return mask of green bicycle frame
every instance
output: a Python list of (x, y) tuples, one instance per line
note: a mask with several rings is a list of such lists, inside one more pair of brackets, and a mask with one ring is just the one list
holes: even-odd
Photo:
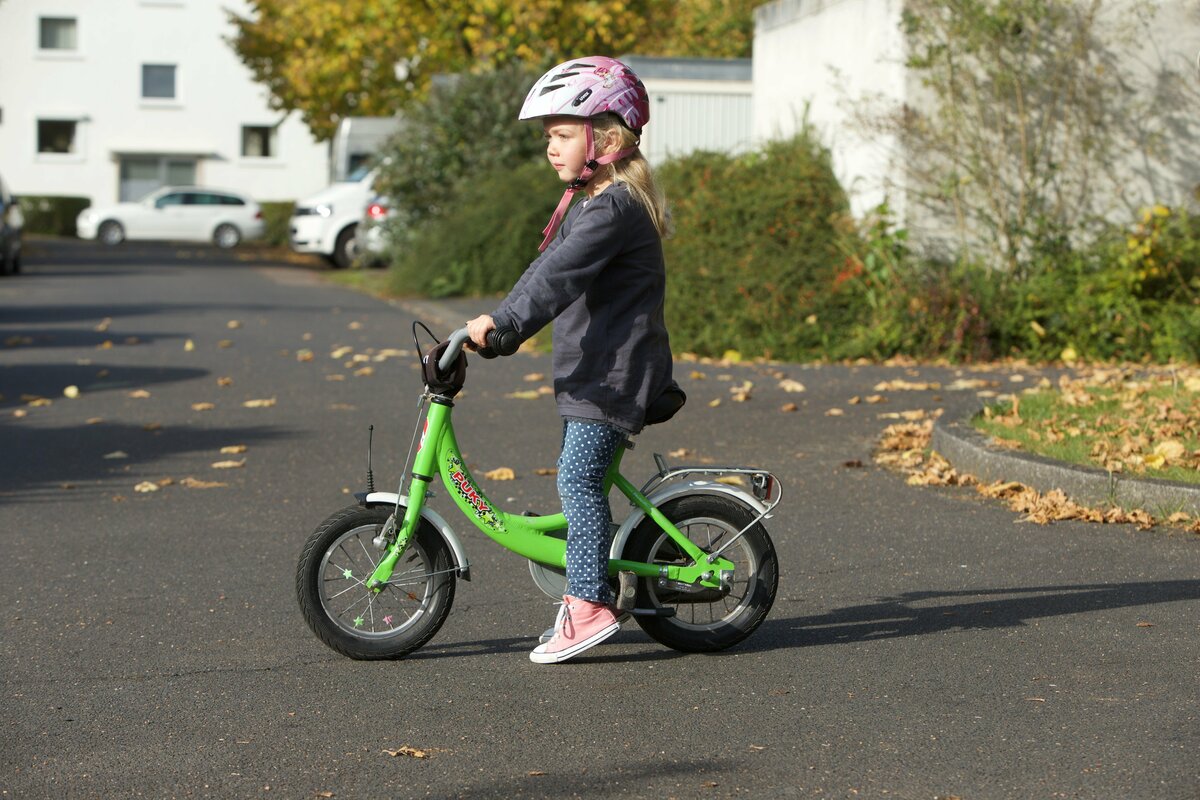
[[(448, 492), (464, 515), (483, 533), (505, 548), (535, 562), (552, 567), (565, 568), (566, 541), (546, 534), (567, 529), (567, 521), (562, 513), (540, 516), (515, 515), (504, 512), (489, 500), (472, 477), (461, 454), (452, 426), (453, 401), (435, 394), (431, 399), (425, 418), (425, 425), (414, 464), (403, 520), (396, 520), (398, 534), (367, 583), (378, 593), (391, 577), (394, 567), (417, 529), (429, 485), (439, 474)], [(721, 572), (734, 570), (734, 564), (720, 557), (709, 563), (708, 555), (682, 533), (631, 483), (618, 471), (626, 448), (623, 444), (617, 451), (604, 480), (606, 493), (614, 486), (650, 519), (657, 524), (692, 562), (690, 566), (664, 565), (610, 558), (608, 569), (610, 577), (621, 571), (629, 571), (641, 577), (660, 578), (719, 589)]]

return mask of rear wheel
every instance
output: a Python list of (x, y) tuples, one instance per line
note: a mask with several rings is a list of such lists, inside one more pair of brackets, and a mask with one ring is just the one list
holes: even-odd
[(125, 231), (122, 225), (118, 222), (114, 220), (106, 220), (100, 224), (97, 233), (97, 239), (105, 245), (114, 246), (119, 244), (125, 240)]
[(229, 249), (238, 245), (241, 240), (241, 234), (237, 227), (231, 224), (225, 223), (218, 226), (215, 230), (213, 236), (213, 241), (216, 246), (222, 249)]
[(363, 508), (353, 505), (330, 516), (310, 535), (302, 550), (296, 573), (297, 598), (306, 622), (320, 640), (334, 650), (351, 658), (364, 660), (397, 659), (420, 647), (436, 634), (449, 613), (453, 601), (456, 577), (452, 555), (445, 541), (429, 523), (423, 520), (383, 591), (376, 593), (364, 585), (384, 555), (372, 544), (394, 507)]
[[(731, 647), (749, 636), (765, 620), (775, 597), (778, 581), (777, 557), (772, 543), (761, 523), (755, 523), (720, 556), (736, 565), (727, 593), (716, 590), (695, 590), (655, 578), (638, 579), (636, 607), (646, 609), (674, 609), (674, 616), (634, 616), (637, 623), (653, 638), (671, 648), (687, 652), (711, 652)], [(693, 494), (667, 502), (660, 509), (686, 537), (708, 554), (728, 543), (757, 516), (745, 506), (726, 497)], [(623, 551), (625, 559), (667, 565), (690, 565), (690, 560), (658, 525), (647, 518), (635, 529)]]

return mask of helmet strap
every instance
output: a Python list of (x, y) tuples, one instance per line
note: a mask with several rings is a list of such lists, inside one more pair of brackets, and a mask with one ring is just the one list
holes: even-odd
[(580, 175), (569, 183), (549, 222), (543, 231), (544, 237), (539, 247), (539, 252), (544, 252), (553, 238), (566, 214), (574, 193), (584, 189), (598, 167), (626, 158), (636, 152), (636, 146), (617, 151), (597, 158), (595, 154), (595, 147), (592, 126), (589, 122), (584, 124), (586, 140), (586, 161)]

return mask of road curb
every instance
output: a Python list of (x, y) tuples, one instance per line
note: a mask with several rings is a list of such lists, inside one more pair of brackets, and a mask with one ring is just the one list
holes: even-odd
[(1117, 505), (1126, 509), (1141, 508), (1159, 517), (1182, 511), (1194, 517), (1200, 515), (1200, 488), (1169, 481), (1130, 477), (1097, 469), (1075, 466), (1036, 455), (997, 447), (971, 426), (971, 419), (979, 413), (977, 409), (959, 420), (934, 422), (931, 440), (931, 447), (944, 457), (961, 473), (970, 473), (984, 482), (1015, 481), (1043, 492), (1059, 488), (1075, 501), (1087, 505)]

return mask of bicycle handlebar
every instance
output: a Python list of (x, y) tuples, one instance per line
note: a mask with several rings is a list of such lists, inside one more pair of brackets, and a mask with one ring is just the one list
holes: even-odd
[[(514, 354), (520, 348), (520, 339), (516, 331), (510, 328), (490, 330), (487, 336), (488, 346), (477, 351), (482, 358), (493, 358), (497, 356), (508, 356)], [(455, 331), (450, 335), (448, 346), (439, 360), (438, 369), (444, 372), (449, 370), (461, 351), (463, 344), (471, 338), (465, 326)]]

